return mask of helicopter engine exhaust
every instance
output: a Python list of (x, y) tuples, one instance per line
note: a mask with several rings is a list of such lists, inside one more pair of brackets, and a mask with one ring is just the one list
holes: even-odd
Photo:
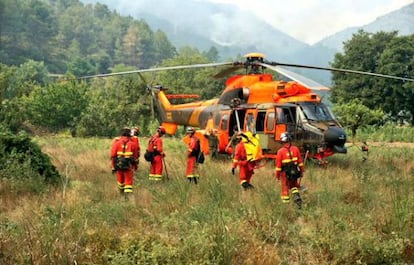
[(332, 149), (333, 152), (338, 153), (342, 153), (346, 154), (347, 152), (347, 148), (345, 147), (346, 139), (346, 135), (345, 130), (339, 127), (329, 127), (325, 133), (324, 137), (328, 147)]

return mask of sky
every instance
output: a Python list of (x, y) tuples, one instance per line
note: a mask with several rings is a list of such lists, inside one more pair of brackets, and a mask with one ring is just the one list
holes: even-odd
[(242, 9), (249, 10), (259, 17), (261, 17), (268, 23), (297, 39), (312, 45), (325, 37), (350, 27), (359, 26), (363, 26), (372, 22), (378, 17), (399, 9), (402, 7), (414, 2), (414, 0), (287, 0), (282, 1), (278, 0), (203, 0), (205, 1), (227, 3), (231, 3), (238, 6)]

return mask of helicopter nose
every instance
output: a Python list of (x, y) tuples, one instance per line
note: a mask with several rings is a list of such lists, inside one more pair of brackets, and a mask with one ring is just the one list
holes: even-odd
[(328, 147), (332, 148), (333, 151), (337, 153), (347, 153), (347, 150), (345, 146), (346, 140), (346, 135), (345, 130), (339, 127), (329, 127), (325, 133), (325, 140), (328, 146)]

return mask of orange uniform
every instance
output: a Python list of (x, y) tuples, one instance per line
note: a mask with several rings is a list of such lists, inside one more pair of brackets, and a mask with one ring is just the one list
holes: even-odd
[(200, 147), (200, 143), (199, 141), (193, 133), (190, 138), (190, 141), (188, 145), (187, 154), (187, 164), (186, 175), (187, 179), (191, 182), (193, 179), (196, 185), (197, 184), (197, 180), (199, 177), (197, 161), (197, 158), (199, 154), (200, 151), (201, 153)]
[(154, 180), (162, 180), (163, 166), (163, 157), (165, 156), (163, 148), (163, 141), (159, 133), (154, 134), (149, 140), (148, 150), (151, 152), (154, 152), (154, 158), (151, 162), (149, 177), (149, 179)]
[(253, 174), (254, 174), (254, 162), (248, 161), (247, 160), (247, 156), (245, 146), (243, 141), (241, 141), (236, 145), (234, 155), (232, 172), (234, 173), (234, 169), (238, 166), (239, 166), (239, 182), (242, 187), (246, 189), (253, 188), (253, 185), (250, 184), (251, 179)]
[(138, 149), (136, 143), (128, 136), (121, 136), (118, 140), (113, 142), (111, 149), (111, 154), (110, 154), (112, 166), (112, 170), (116, 172), (118, 187), (121, 193), (131, 193), (133, 186), (133, 178), (134, 166), (135, 162), (138, 158)]
[(297, 178), (293, 179), (288, 179), (286, 172), (286, 168), (288, 164), (292, 163), (299, 167), (302, 176), (304, 172), (304, 166), (301, 154), (299, 148), (287, 142), (288, 143), (284, 143), (284, 146), (278, 150), (276, 160), (276, 178), (281, 181), (281, 198), (283, 203), (289, 203), (290, 199), (289, 192), (295, 197), (295, 202), (298, 203), (296, 200), (300, 200), (301, 201), (299, 193), (299, 188), (300, 186)]

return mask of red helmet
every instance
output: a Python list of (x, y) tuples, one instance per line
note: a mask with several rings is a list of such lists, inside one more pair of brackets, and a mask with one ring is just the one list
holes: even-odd
[(166, 131), (164, 127), (160, 126), (157, 128), (157, 131), (161, 133), (162, 135), (167, 133), (166, 132)]

